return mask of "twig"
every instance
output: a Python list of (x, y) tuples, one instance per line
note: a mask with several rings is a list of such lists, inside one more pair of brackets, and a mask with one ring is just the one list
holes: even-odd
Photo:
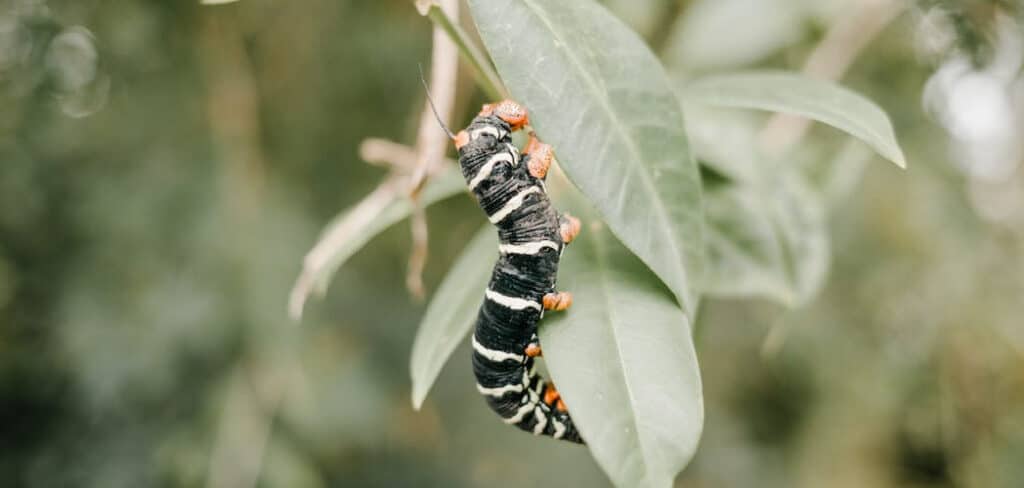
[(242, 36), (228, 10), (209, 9), (204, 11), (207, 15), (202, 25), (203, 53), (202, 59), (208, 92), (206, 99), (212, 140), (219, 151), (223, 174), (223, 192), (235, 217), (247, 218), (254, 214), (265, 182), (264, 155), (261, 148), (262, 136), (259, 121), (259, 94), (242, 40)]
[[(384, 139), (370, 138), (363, 141), (360, 147), (360, 156), (377, 164), (389, 166), (396, 169), (369, 194), (344, 215), (336, 225), (332, 225), (329, 230), (305, 256), (302, 269), (291, 291), (289, 299), (289, 315), (295, 322), (301, 318), (305, 302), (314, 291), (322, 292), (323, 272), (339, 249), (352, 240), (353, 236), (361, 232), (390, 205), (403, 196), (402, 190), (409, 187), (410, 172), (418, 160), (418, 155), (415, 149), (405, 145)], [(429, 163), (427, 170), (428, 177), (440, 172), (447, 164), (454, 164), (445, 157)]]
[[(422, 274), (428, 253), (428, 230), (425, 211), (418, 197), (419, 193), (426, 181), (430, 166), (443, 159), (450, 142), (445, 132), (436, 127), (434, 108), (442, 122), (451, 118), (455, 100), (455, 93), (458, 64), (458, 49), (449, 32), (436, 22), (433, 31), (433, 48), (430, 84), (433, 88), (433, 105), (428, 100), (422, 111), (417, 139), (417, 163), (410, 179), (408, 193), (413, 205), (413, 211), (410, 223), (413, 240), (406, 278), (407, 287), (414, 298), (421, 299), (425, 296)], [(440, 0), (440, 5), (433, 4), (428, 12), (439, 12), (442, 18), (458, 18), (459, 0)]]
[(422, 277), (428, 255), (428, 229), (425, 208), (418, 204), (413, 207), (411, 221), (411, 231), (413, 244), (408, 263), (408, 269), (406, 277), (406, 287), (416, 299), (421, 300), (425, 297), (426, 292)]
[[(236, 20), (230, 10), (207, 9), (204, 13), (200, 34), (204, 75), (208, 86), (207, 103), (212, 140), (216, 144), (222, 165), (222, 192), (226, 201), (229, 219), (243, 236), (253, 230), (261, 202), (262, 188), (265, 183), (264, 158), (259, 120), (259, 92)], [(231, 376), (226, 397), (219, 420), (206, 485), (212, 488), (249, 488), (257, 485), (262, 471), (266, 448), (270, 440), (272, 422), (282, 398), (280, 384), (272, 370), (248, 380), (244, 365), (239, 365)], [(243, 271), (246, 265), (241, 255), (232, 255), (231, 263)]]
[[(805, 62), (802, 72), (808, 76), (825, 80), (836, 81), (840, 80), (861, 52), (904, 8), (903, 2), (895, 0), (861, 0), (852, 15), (844, 15), (831, 26), (822, 40), (811, 53)], [(779, 155), (800, 141), (812, 125), (809, 119), (789, 114), (776, 114), (766, 124), (759, 137), (762, 147), (768, 154)]]
[(303, 260), (303, 268), (290, 294), (288, 307), (290, 317), (296, 321), (301, 318), (304, 305), (306, 300), (317, 285), (319, 273), (326, 266), (337, 249), (350, 240), (352, 235), (362, 229), (398, 197), (401, 179), (393, 175), (383, 182), (344, 216), (340, 224), (332, 228), (331, 232), (322, 238)]
[(359, 148), (360, 157), (369, 164), (389, 167), (398, 173), (411, 174), (415, 169), (417, 164), (418, 156), (414, 148), (389, 140), (377, 138), (367, 138), (362, 141)]
[[(372, 164), (387, 164), (394, 169), (393, 173), (375, 190), (343, 217), (343, 221), (322, 238), (303, 260), (303, 268), (289, 296), (289, 315), (296, 321), (300, 319), (305, 302), (310, 294), (318, 287), (320, 273), (336, 251), (352, 238), (353, 232), (357, 232), (399, 197), (401, 188), (420, 190), (429, 176), (443, 167), (443, 149), (438, 157), (420, 159), (419, 155), (423, 145), (418, 137), (417, 148), (415, 153), (406, 146), (378, 139), (365, 139), (360, 149), (363, 158)], [(439, 46), (438, 28), (472, 68), (480, 86), (491, 99), (507, 98), (507, 92), (486, 56), (460, 27), (452, 22), (445, 10), (452, 11), (456, 9), (441, 8), (438, 0), (418, 0), (414, 3), (421, 13), (429, 18), (435, 26), (435, 46)], [(445, 91), (455, 92), (455, 68), (442, 63), (439, 55), (435, 52), (431, 76), (432, 84), (435, 88), (439, 106), (444, 105)], [(416, 229), (424, 223), (413, 221), (414, 248), (410, 256), (409, 274), (420, 275), (418, 256), (425, 256), (427, 234)], [(428, 114), (426, 106), (420, 123), (420, 132), (430, 129), (436, 122), (427, 119)], [(442, 68), (449, 69), (450, 77), (434, 76)], [(414, 220), (423, 218), (423, 214), (414, 210)], [(440, 137), (442, 131), (433, 126), (435, 136)], [(456, 6), (456, 0), (444, 0)], [(420, 165), (420, 161), (426, 161), (426, 167)], [(412, 176), (408, 179), (403, 178), (411, 172)], [(450, 59), (452, 54), (445, 54), (446, 58)], [(449, 143), (445, 139), (442, 148)]]

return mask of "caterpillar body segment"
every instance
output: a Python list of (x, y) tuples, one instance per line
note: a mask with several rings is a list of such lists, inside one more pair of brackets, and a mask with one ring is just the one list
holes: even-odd
[(537, 337), (537, 325), (546, 310), (565, 310), (571, 303), (571, 294), (556, 291), (555, 284), (560, 257), (566, 245), (579, 232), (579, 221), (555, 211), (548, 197), (543, 182), (553, 157), (552, 149), (532, 136), (523, 154), (511, 143), (510, 134), (528, 123), (527, 112), (516, 102), (506, 101), (487, 105), (465, 130), (455, 135), (461, 169), (469, 188), (497, 230), (499, 238), (499, 254), (479, 312), (472, 339), (474, 372), (478, 388), (489, 404), (506, 422), (526, 431), (578, 443), (583, 442), (557, 390), (536, 372), (534, 360), (542, 354)]

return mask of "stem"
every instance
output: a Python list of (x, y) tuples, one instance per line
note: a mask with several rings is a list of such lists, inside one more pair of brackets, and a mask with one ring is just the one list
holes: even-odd
[(442, 29), (457, 46), (462, 57), (469, 63), (480, 86), (487, 94), (489, 99), (498, 100), (508, 98), (508, 94), (500, 78), (491, 65), (487, 57), (460, 26), (454, 24), (444, 11), (437, 5), (431, 5), (426, 15), (436, 26)]
[[(415, 299), (422, 300), (425, 295), (422, 274), (428, 254), (428, 228), (425, 211), (418, 195), (427, 181), (429, 168), (436, 166), (436, 162), (443, 160), (450, 141), (450, 132), (446, 129), (447, 135), (435, 129), (432, 116), (436, 116), (443, 126), (450, 117), (455, 103), (455, 88), (458, 71), (458, 47), (449, 33), (441, 24), (435, 23), (432, 36), (431, 76), (430, 85), (434, 88), (435, 96), (432, 102), (429, 94), (422, 111), (416, 146), (417, 160), (407, 190), (413, 209), (410, 221), (413, 244), (409, 259), (406, 280), (407, 287)], [(434, 0), (428, 13), (435, 10), (445, 18), (459, 18), (459, 0)]]

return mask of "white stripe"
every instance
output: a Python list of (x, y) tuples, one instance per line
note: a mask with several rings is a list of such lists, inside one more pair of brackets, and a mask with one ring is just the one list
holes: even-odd
[(485, 291), (486, 298), (513, 310), (523, 310), (528, 308), (532, 308), (539, 311), (543, 309), (540, 303), (520, 298), (506, 296), (493, 291), (488, 288)]
[(523, 418), (535, 408), (535, 404), (530, 402), (529, 402), (520, 407), (520, 408), (515, 415), (509, 418), (504, 419), (505, 424), (514, 424), (519, 422), (523, 420)]
[(477, 383), (477, 388), (479, 392), (485, 395), (499, 398), (510, 392), (514, 392), (518, 393), (523, 391), (523, 384), (511, 384), (496, 388), (487, 388)]
[(558, 439), (562, 438), (566, 430), (566, 426), (553, 417), (552, 420), (554, 428), (553, 438)]
[(558, 245), (556, 242), (548, 240), (541, 240), (543, 241), (529, 242), (522, 244), (503, 244), (499, 245), (499, 251), (503, 254), (517, 254), (534, 255), (539, 253), (545, 247), (553, 249), (557, 252), (559, 250)]
[(540, 435), (543, 431), (546, 426), (547, 422), (547, 418), (539, 408), (534, 408), (534, 415), (537, 421), (537, 422), (533, 430), (533, 435)]
[[(532, 384), (533, 379), (538, 377), (536, 369), (536, 363), (534, 362), (531, 366), (529, 373), (529, 378), (523, 381), (528, 389), (531, 382)], [(545, 384), (545, 380), (542, 378), (538, 378), (537, 384), (531, 392), (539, 398), (539, 394), (544, 390)]]
[(520, 153), (518, 149), (513, 145), (509, 143), (506, 143), (507, 149), (508, 147), (509, 152), (512, 156), (513, 160), (512, 162), (513, 166), (518, 166), (520, 159)]
[(532, 186), (529, 188), (521, 192), (509, 199), (501, 209), (495, 213), (489, 216), (489, 220), (493, 223), (498, 223), (521, 206), (528, 195), (541, 191), (539, 187)]
[(470, 137), (471, 140), (475, 140), (479, 138), (482, 134), (489, 134), (498, 139), (500, 139), (504, 136), (500, 133), (505, 132), (493, 127), (488, 126), (475, 130), (471, 132)]
[(496, 362), (501, 362), (507, 360), (513, 360), (517, 362), (521, 362), (525, 361), (525, 357), (521, 355), (486, 348), (478, 342), (474, 335), (472, 338), (472, 344), (475, 351), (489, 360)]
[(469, 182), (469, 188), (471, 191), (481, 182), (488, 177), (489, 177), (496, 163), (504, 161), (514, 165), (514, 159), (508, 152), (502, 152), (491, 157), (480, 169), (474, 178)]

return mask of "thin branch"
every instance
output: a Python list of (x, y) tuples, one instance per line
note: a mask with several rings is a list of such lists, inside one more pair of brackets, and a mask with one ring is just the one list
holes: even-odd
[[(436, 25), (433, 31), (433, 48), (430, 79), (434, 103), (437, 109), (437, 116), (442, 122), (450, 119), (455, 102), (458, 62), (458, 48), (446, 31)], [(425, 102), (422, 110), (417, 138), (418, 161), (411, 180), (410, 196), (415, 198), (424, 183), (430, 163), (442, 160), (451, 141), (437, 125), (430, 102)], [(453, 16), (458, 17), (458, 0), (442, 0), (443, 11)], [(430, 11), (441, 10), (437, 5), (432, 5)]]
[[(896, 0), (861, 0), (851, 15), (843, 15), (831, 26), (822, 40), (811, 53), (805, 62), (802, 72), (808, 76), (824, 80), (835, 81), (840, 80), (865, 47), (888, 25), (893, 21), (904, 8), (903, 2)], [(768, 154), (778, 155), (799, 142), (806, 134), (812, 123), (809, 119), (789, 114), (776, 114), (767, 123), (759, 137), (762, 146)]]
[[(297, 322), (301, 317), (305, 302), (314, 291), (323, 292), (320, 288), (323, 281), (321, 277), (324, 270), (330, 263), (337, 251), (361, 232), (389, 206), (399, 199), (404, 197), (402, 190), (410, 186), (410, 174), (418, 159), (418, 154), (414, 148), (395, 142), (383, 139), (370, 138), (363, 141), (360, 147), (361, 157), (376, 164), (386, 165), (396, 169), (369, 194), (344, 215), (338, 223), (329, 227), (329, 230), (305, 256), (302, 269), (290, 293), (288, 308), (290, 317)], [(444, 169), (446, 165), (454, 164), (447, 157), (431, 162), (427, 170), (427, 177), (433, 176)]]
[[(458, 49), (449, 32), (436, 22), (433, 31), (433, 48), (430, 84), (433, 88), (433, 101), (427, 100), (422, 111), (417, 139), (417, 163), (410, 178), (408, 193), (413, 205), (413, 211), (410, 223), (413, 240), (406, 277), (407, 288), (415, 298), (422, 299), (425, 295), (422, 274), (428, 254), (428, 230), (425, 211), (418, 197), (432, 166), (443, 159), (450, 143), (446, 133), (436, 126), (435, 116), (443, 123), (451, 118), (454, 105), (458, 66)], [(441, 12), (430, 17), (458, 18), (459, 0), (440, 0), (440, 5), (431, 5), (428, 17), (433, 12)]]
[[(265, 179), (265, 163), (259, 119), (259, 91), (236, 18), (231, 10), (207, 9), (201, 22), (200, 39), (204, 78), (208, 87), (206, 102), (212, 141), (217, 149), (222, 171), (222, 194), (226, 201), (229, 219), (237, 229), (236, 235), (244, 236), (252, 232), (259, 212)], [(227, 395), (220, 415), (206, 482), (210, 488), (248, 488), (257, 486), (263, 467), (266, 449), (270, 439), (272, 422), (279, 406), (281, 394), (273, 394), (261, 399), (254, 385), (248, 381), (240, 364), (231, 377)], [(247, 265), (242, 255), (230, 255), (232, 264), (244, 275)], [(257, 382), (274, 382), (272, 377), (264, 375), (253, 380)]]
[(250, 61), (246, 53), (241, 34), (229, 10), (208, 9), (203, 23), (201, 33), (203, 70), (208, 92), (206, 103), (212, 140), (220, 156), (223, 193), (236, 217), (246, 218), (255, 213), (265, 182), (265, 159), (261, 145), (259, 95)]
[[(309, 296), (318, 286), (320, 274), (337, 250), (352, 239), (353, 233), (360, 231), (401, 195), (401, 190), (405, 188), (410, 196), (415, 197), (431, 175), (440, 170), (444, 164), (444, 150), (449, 142), (445, 138), (442, 143), (424, 142), (424, 133), (432, 129), (433, 137), (440, 137), (442, 133), (429, 118), (429, 107), (425, 107), (421, 121), (416, 151), (396, 143), (379, 139), (366, 139), (360, 147), (361, 157), (372, 164), (387, 165), (393, 168), (393, 173), (372, 192), (343, 217), (343, 221), (332, 227), (328, 235), (323, 236), (303, 260), (303, 268), (290, 294), (288, 307), (290, 316), (297, 321), (301, 318), (304, 305)], [(457, 13), (458, 0), (447, 0), (443, 10), (439, 0), (416, 0), (415, 6), (434, 23), (434, 46), (454, 43), (455, 52), (463, 57), (471, 67), (480, 86), (492, 100), (507, 98), (507, 92), (487, 57), (464, 30), (452, 21), (447, 11)], [(451, 106), (454, 102), (456, 67), (452, 66), (452, 54), (434, 52), (431, 81), (442, 118), (450, 118)], [(420, 232), (424, 227), (424, 213), (414, 209), (413, 230), (414, 248), (410, 256), (409, 272), (415, 282), (420, 274), (426, 253), (426, 232)], [(435, 158), (423, 152), (425, 147), (432, 147), (440, 151)], [(414, 294), (417, 286), (411, 286)]]
[(406, 277), (406, 287), (416, 299), (421, 300), (425, 298), (426, 292), (422, 277), (428, 255), (428, 228), (425, 208), (421, 205), (414, 205), (411, 221), (411, 231), (413, 242), (408, 263), (408, 269)]
[(414, 148), (389, 140), (377, 138), (367, 138), (362, 141), (359, 148), (360, 157), (369, 164), (388, 167), (399, 173), (412, 174), (417, 165), (418, 155)]
[(354, 234), (362, 230), (398, 197), (401, 179), (393, 176), (388, 178), (344, 216), (340, 224), (333, 227), (328, 235), (324, 236), (306, 256), (303, 261), (303, 268), (290, 294), (288, 307), (290, 317), (297, 322), (301, 317), (305, 302), (316, 287), (320, 271), (325, 268), (336, 251), (352, 238)]

